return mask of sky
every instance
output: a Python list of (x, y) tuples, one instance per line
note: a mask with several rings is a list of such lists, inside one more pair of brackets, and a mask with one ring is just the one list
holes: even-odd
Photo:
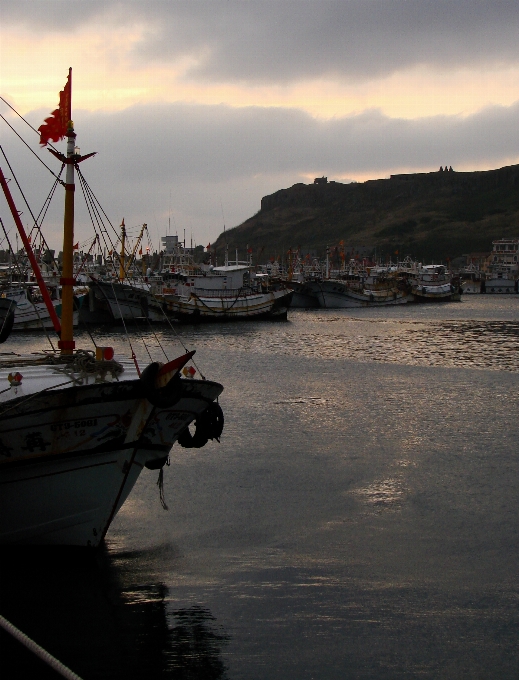
[[(155, 247), (168, 232), (204, 246), (260, 210), (261, 197), (299, 182), (310, 183), (319, 175), (343, 182), (382, 178), (401, 172), (427, 172), (448, 165), (459, 171), (485, 170), (519, 163), (519, 3), (515, 0), (194, 0), (103, 0), (0, 0), (0, 95), (36, 129), (56, 106), (70, 66), (73, 70), (73, 116), (80, 153), (98, 152), (80, 168), (114, 226), (124, 219), (132, 238), (146, 222)], [(0, 141), (35, 213), (40, 211), (53, 178), (0, 118)], [(0, 111), (44, 162), (57, 171), (59, 164), (38, 143), (38, 136), (1, 101)], [(42, 228), (50, 245), (60, 250), (62, 205), (51, 207)], [(87, 242), (92, 230), (78, 190), (76, 229), (78, 241)], [(0, 216), (6, 224), (13, 224), (4, 203), (0, 203)], [(5, 159), (0, 155), (0, 165), (7, 176)], [(55, 145), (65, 151), (65, 141)]]

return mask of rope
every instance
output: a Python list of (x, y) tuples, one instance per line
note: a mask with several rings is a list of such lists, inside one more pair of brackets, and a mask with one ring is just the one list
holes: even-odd
[[(90, 350), (77, 349), (73, 355), (50, 356), (47, 363), (55, 366), (56, 370), (64, 373), (70, 377), (72, 381), (78, 384), (82, 384), (84, 375), (100, 373), (103, 378), (109, 372), (116, 380), (124, 371), (123, 366), (115, 360), (96, 360), (94, 352)], [(62, 367), (58, 364), (66, 364)], [(76, 379), (75, 374), (79, 374)]]
[[(10, 124), (3, 115), (0, 114), (0, 118), (7, 124), (14, 133), (22, 142), (29, 150), (39, 161), (56, 179), (58, 181), (64, 186), (64, 182), (54, 173), (50, 167), (46, 165), (44, 161), (40, 158), (21, 136)], [(0, 99), (6, 103), (4, 99), (0, 97)], [(51, 144), (48, 145), (55, 149)]]
[(63, 677), (69, 680), (82, 680), (79, 676), (22, 632), (0, 614), (0, 625), (4, 630), (10, 634), (19, 642), (41, 659), (49, 666)]
[[(159, 488), (159, 497), (162, 508), (167, 511), (169, 508), (167, 504), (165, 499), (164, 486), (164, 475), (163, 468), (160, 468), (158, 479), (156, 484)], [(168, 458), (167, 465), (169, 465), (169, 456)]]
[[(246, 297), (246, 293), (244, 293), (245, 289), (243, 287), (239, 289), (233, 302), (229, 307), (219, 310), (217, 308), (209, 307), (194, 291), (191, 295), (210, 311), (214, 313), (221, 314), (227, 314), (227, 312), (233, 308), (242, 294)], [(224, 297), (220, 297), (223, 304)], [(247, 310), (248, 308), (248, 300), (247, 303)]]
[[(29, 401), (51, 390), (71, 384), (82, 384), (81, 374), (77, 379), (74, 375), (75, 371), (82, 371), (84, 375), (91, 374), (99, 372), (103, 378), (109, 371), (116, 380), (118, 380), (118, 376), (124, 372), (124, 367), (115, 360), (107, 361), (96, 361), (94, 353), (90, 350), (84, 350), (78, 349), (74, 355), (60, 355), (56, 356), (48, 355), (42, 358), (26, 360), (20, 359), (8, 361), (2, 365), (6, 367), (14, 366), (19, 367), (25, 365), (43, 365), (47, 364), (54, 365), (56, 370), (65, 374), (70, 379), (65, 382), (54, 385), (37, 392), (32, 393), (21, 398), (22, 400), (4, 409), (0, 409), (0, 417), (22, 404), (24, 405)], [(58, 364), (66, 364), (62, 369)], [(3, 390), (0, 394), (6, 391), (8, 390)]]

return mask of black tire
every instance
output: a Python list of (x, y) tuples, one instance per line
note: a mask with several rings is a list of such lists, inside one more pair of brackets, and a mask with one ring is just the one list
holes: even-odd
[(224, 418), (222, 410), (218, 403), (212, 402), (205, 411), (198, 415), (195, 421), (195, 431), (193, 435), (187, 426), (180, 434), (177, 440), (180, 445), (185, 448), (201, 448), (207, 443), (209, 439), (218, 441), (222, 433), (224, 425)]
[(184, 448), (202, 448), (208, 442), (208, 438), (205, 433), (203, 426), (201, 423), (201, 416), (199, 416), (195, 421), (195, 431), (192, 435), (188, 427), (182, 432), (181, 432), (177, 440), (180, 445)]

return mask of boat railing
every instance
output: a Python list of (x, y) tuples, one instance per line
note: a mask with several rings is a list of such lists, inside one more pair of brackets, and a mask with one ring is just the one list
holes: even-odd
[(198, 297), (211, 298), (236, 298), (243, 295), (250, 294), (256, 292), (250, 288), (226, 289), (203, 289), (196, 287), (191, 292)]

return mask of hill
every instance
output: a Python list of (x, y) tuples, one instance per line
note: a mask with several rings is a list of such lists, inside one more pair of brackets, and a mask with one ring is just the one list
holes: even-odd
[(271, 257), (282, 256), (291, 248), (323, 256), (327, 248), (344, 242), (346, 252), (366, 254), (376, 252), (378, 257), (384, 258), (398, 251), (401, 256), (409, 255), (423, 261), (445, 261), (448, 257), (452, 260), (470, 252), (490, 252), (493, 239), (519, 237), (519, 164), (494, 170), (471, 172), (442, 171), (427, 173), (393, 175), (389, 178), (349, 184), (322, 180), (309, 185), (298, 184), (262, 198), (260, 211), (240, 225), (221, 234), (214, 245), (220, 258), (226, 240), (231, 254), (237, 247), (242, 258), (247, 246), (253, 250), (255, 262), (265, 262)]

